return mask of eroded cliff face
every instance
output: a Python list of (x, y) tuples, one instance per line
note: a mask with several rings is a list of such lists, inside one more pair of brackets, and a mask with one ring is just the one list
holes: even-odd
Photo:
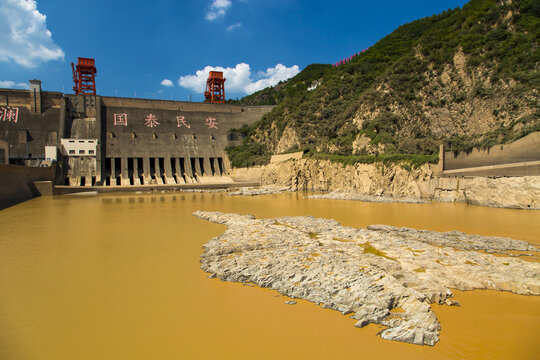
[(422, 188), (426, 187), (429, 180), (434, 178), (435, 166), (426, 164), (417, 169), (409, 171), (397, 165), (367, 164), (359, 164), (347, 166), (324, 160), (301, 159), (296, 161), (292, 160), (266, 166), (262, 169), (262, 185), (273, 185), (289, 187), (295, 190), (331, 191), (336, 190), (357, 192), (375, 195), (389, 195), (397, 197), (421, 197), (423, 193)]
[[(540, 176), (497, 178), (478, 177), (464, 178), (443, 178), (438, 176), (438, 170), (435, 165), (425, 164), (417, 169), (407, 170), (398, 165), (368, 164), (343, 165), (323, 160), (301, 159), (266, 165), (262, 170), (261, 177), (261, 185), (273, 185), (298, 190), (349, 192), (380, 196), (407, 197), (412, 197), (445, 202), (461, 202), (485, 206), (527, 209), (540, 209)], [(342, 194), (338, 198), (345, 198)]]

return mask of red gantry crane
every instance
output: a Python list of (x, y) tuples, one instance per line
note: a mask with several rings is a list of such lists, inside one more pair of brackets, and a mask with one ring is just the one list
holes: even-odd
[(226, 80), (223, 76), (223, 72), (215, 71), (210, 71), (206, 86), (206, 90), (204, 94), (205, 98), (205, 102), (210, 103), (225, 103), (225, 93), (224, 84)]
[(73, 80), (75, 85), (73, 88), (76, 94), (92, 95), (96, 95), (95, 77), (97, 73), (97, 70), (95, 66), (95, 60), (91, 58), (83, 58), (79, 57), (77, 66), (75, 67), (74, 63), (71, 63), (72, 67), (73, 75)]

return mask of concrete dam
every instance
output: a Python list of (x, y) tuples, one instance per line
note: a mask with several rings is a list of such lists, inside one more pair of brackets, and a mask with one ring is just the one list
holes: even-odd
[(54, 183), (58, 185), (79, 186), (112, 186), (223, 183), (232, 182), (230, 176), (230, 164), (225, 151), (225, 146), (242, 143), (242, 135), (228, 130), (255, 123), (271, 110), (272, 106), (249, 107), (225, 104), (205, 103), (82, 95), (74, 95), (41, 91), (41, 82), (32, 79), (29, 90), (0, 89), (0, 144), (4, 141), (4, 147), (0, 147), (0, 162), (23, 165), (56, 166)]

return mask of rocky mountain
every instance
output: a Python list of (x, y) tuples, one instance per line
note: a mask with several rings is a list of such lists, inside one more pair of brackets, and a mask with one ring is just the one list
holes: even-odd
[(276, 104), (275, 109), (253, 126), (232, 130), (245, 134), (243, 145), (228, 148), (229, 156), (235, 167), (267, 162), (270, 154), (303, 149), (308, 156), (345, 162), (406, 161), (416, 164), (436, 159), (439, 144), (444, 143), (455, 151), (513, 141), (534, 131), (540, 131), (540, 109), (538, 92), (540, 88), (540, 0), (472, 0), (464, 6), (403, 25), (349, 62), (337, 67), (313, 63), (292, 79), (243, 98), (238, 103), (248, 105)]

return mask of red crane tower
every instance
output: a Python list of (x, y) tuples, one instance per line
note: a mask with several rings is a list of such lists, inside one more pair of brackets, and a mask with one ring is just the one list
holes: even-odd
[(97, 70), (95, 66), (95, 60), (91, 58), (83, 58), (79, 57), (77, 67), (72, 62), (73, 80), (75, 85), (73, 88), (76, 94), (92, 95), (96, 95), (95, 77), (97, 73)]
[(224, 84), (226, 80), (223, 76), (223, 72), (215, 71), (210, 71), (209, 76), (207, 80), (206, 86), (206, 90), (204, 94), (205, 98), (205, 102), (210, 103), (225, 103), (225, 93)]

